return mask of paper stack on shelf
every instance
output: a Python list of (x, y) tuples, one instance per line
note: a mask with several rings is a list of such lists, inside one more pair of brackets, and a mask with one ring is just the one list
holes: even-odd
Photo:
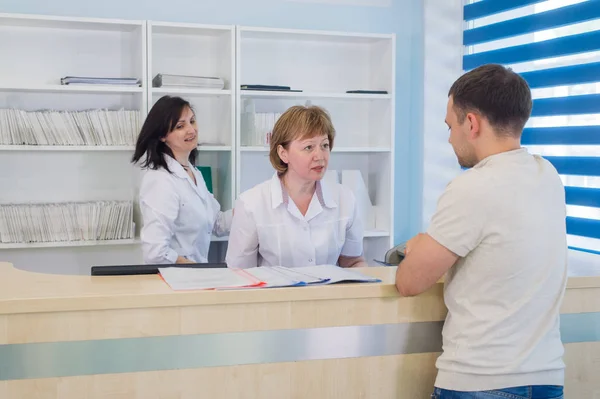
[(360, 170), (342, 170), (342, 185), (350, 189), (354, 194), (356, 201), (356, 205), (358, 209), (359, 216), (363, 224), (363, 228), (366, 230), (371, 230), (376, 228), (374, 207), (373, 206), (369, 194), (368, 189), (364, 181)]
[(223, 79), (218, 77), (192, 76), (186, 75), (164, 74), (159, 73), (152, 79), (153, 87), (183, 87), (198, 88), (222, 90), (225, 86), (225, 83)]
[(61, 78), (61, 85), (110, 85), (133, 86), (141, 86), (140, 81), (136, 78), (114, 78), (92, 77), (70, 76), (65, 77)]
[(281, 113), (262, 113), (246, 112), (242, 114), (242, 145), (247, 146), (269, 146), (273, 128), (275, 124), (281, 116)]
[(29, 111), (14, 109), (0, 109), (0, 145), (77, 145), (130, 146), (134, 145), (141, 126), (141, 118), (140, 111), (134, 110), (106, 110), (102, 109), (81, 111), (55, 111), (51, 110)]
[(6, 204), (0, 205), (0, 243), (29, 243), (129, 239), (134, 238), (133, 208), (133, 201), (95, 201), (93, 202), (78, 202), (35, 204)]
[(170, 267), (158, 269), (164, 281), (174, 290), (191, 290), (214, 289), (220, 290), (269, 288), (320, 285), (344, 282), (380, 282), (381, 280), (363, 274), (356, 271), (347, 269), (334, 265), (320, 265), (294, 268), (290, 268), (278, 266), (272, 267), (257, 267), (245, 269), (184, 268)]

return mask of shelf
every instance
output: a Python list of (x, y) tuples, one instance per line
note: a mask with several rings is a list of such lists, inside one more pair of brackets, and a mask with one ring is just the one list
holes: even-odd
[[(138, 238), (134, 239), (111, 240), (85, 241), (75, 241), (53, 242), (27, 243), (0, 243), (0, 250), (13, 249), (24, 249), (47, 248), (79, 247), (96, 246), (108, 246), (131, 245), (136, 245), (141, 244), (141, 240)], [(213, 236), (210, 242), (227, 242), (229, 238), (228, 236), (220, 237)]]
[(161, 22), (151, 21), (147, 23), (151, 26), (152, 34), (164, 35), (163, 34), (200, 36), (203, 37), (218, 37), (229, 34), (233, 34), (234, 26), (210, 25), (191, 23), (167, 22)]
[[(331, 153), (387, 153), (391, 152), (391, 149), (386, 147), (334, 147)], [(242, 146), (241, 149), (242, 152), (268, 152), (270, 147), (251, 146)]]
[(388, 41), (394, 36), (389, 34), (354, 33), (350, 32), (310, 30), (284, 29), (242, 26), (239, 29), (242, 40), (249, 39), (291, 41), (308, 41), (327, 42), (347, 44), (371, 44), (383, 41)]
[(368, 230), (364, 232), (364, 238), (387, 237), (391, 236), (390, 235), (388, 231), (378, 230)]
[[(57, 146), (49, 145), (0, 145), (0, 151), (63, 151), (82, 152), (89, 151), (98, 152), (102, 151), (109, 152), (113, 151), (117, 152), (124, 151), (134, 151), (135, 147), (133, 146), (73, 146), (55, 145)], [(213, 151), (224, 152), (228, 152), (232, 150), (231, 146), (218, 146), (204, 145), (197, 148), (201, 152), (209, 152)]]
[(251, 146), (244, 146), (240, 147), (240, 149), (241, 152), (267, 152), (269, 151), (269, 147)]
[(42, 15), (5, 13), (0, 13), (0, 26), (6, 26), (32, 28), (69, 29), (106, 31), (130, 32), (143, 27), (143, 20), (138, 20), (103, 19), (97, 18), (92, 18), (70, 17)]
[(0, 145), (0, 151), (70, 151), (74, 152), (81, 151), (79, 152), (90, 151), (133, 151), (135, 146), (77, 146), (55, 145)]
[(231, 146), (211, 145), (199, 145), (197, 149), (201, 152), (213, 152), (211, 151), (218, 152), (228, 152), (232, 150)]
[(139, 239), (122, 239), (120, 240), (78, 241), (50, 242), (28, 243), (0, 243), (0, 249), (23, 249), (46, 248), (76, 247), (93, 246), (129, 245), (135, 245), (141, 242)]
[(150, 88), (152, 94), (180, 94), (200, 96), (231, 96), (232, 92), (230, 90), (208, 89), (180, 87), (160, 87), (156, 88)]
[(13, 86), (0, 84), (0, 92), (34, 92), (75, 93), (143, 93), (143, 88), (138, 86), (105, 85), (58, 85), (60, 84), (52, 85), (29, 85)]
[(260, 98), (305, 98), (309, 99), (326, 98), (337, 99), (360, 100), (387, 100), (392, 98), (390, 94), (362, 94), (338, 92), (314, 92), (309, 91), (301, 92), (275, 91), (243, 90), (241, 90), (241, 97)]
[(391, 99), (391, 94), (362, 94), (338, 92), (315, 92), (307, 91), (299, 92), (277, 91), (244, 90), (241, 90), (241, 97), (262, 98), (322, 98), (360, 100), (378, 100)]

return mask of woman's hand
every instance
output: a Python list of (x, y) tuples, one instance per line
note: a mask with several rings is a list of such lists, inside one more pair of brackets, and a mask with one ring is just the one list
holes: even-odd
[(359, 267), (368, 267), (368, 265), (364, 257), (362, 256), (355, 257), (351, 257), (340, 255), (338, 259), (338, 263), (340, 267), (348, 268)]
[(176, 264), (189, 264), (194, 263), (194, 262), (184, 257), (180, 256), (179, 255), (176, 261)]

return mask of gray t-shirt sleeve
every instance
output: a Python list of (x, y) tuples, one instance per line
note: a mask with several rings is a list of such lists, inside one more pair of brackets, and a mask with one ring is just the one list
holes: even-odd
[(427, 234), (443, 246), (462, 258), (478, 246), (482, 239), (485, 220), (483, 209), (486, 205), (481, 197), (482, 188), (471, 176), (461, 175), (447, 186), (445, 191), (438, 201), (436, 212), (432, 218)]

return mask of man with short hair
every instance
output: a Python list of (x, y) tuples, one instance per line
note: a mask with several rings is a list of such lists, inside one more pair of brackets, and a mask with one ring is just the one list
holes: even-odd
[(449, 184), (441, 197), (426, 234), (419, 234), (407, 243), (406, 256), (398, 268), (395, 285), (403, 296), (416, 295), (428, 289), (446, 274), (444, 298), (448, 313), (443, 330), (443, 352), (437, 361), (438, 373), (432, 398), (465, 399), (506, 398), (563, 399), (564, 372), (563, 349), (559, 328), (559, 312), (567, 280), (566, 210), (564, 188), (556, 169), (545, 159), (528, 153), (520, 144), (522, 130), (530, 115), (532, 106), (531, 92), (524, 79), (508, 68), (491, 64), (479, 67), (465, 74), (454, 83), (449, 92), (446, 121), (450, 131), (450, 142), (462, 167), (469, 168)]

